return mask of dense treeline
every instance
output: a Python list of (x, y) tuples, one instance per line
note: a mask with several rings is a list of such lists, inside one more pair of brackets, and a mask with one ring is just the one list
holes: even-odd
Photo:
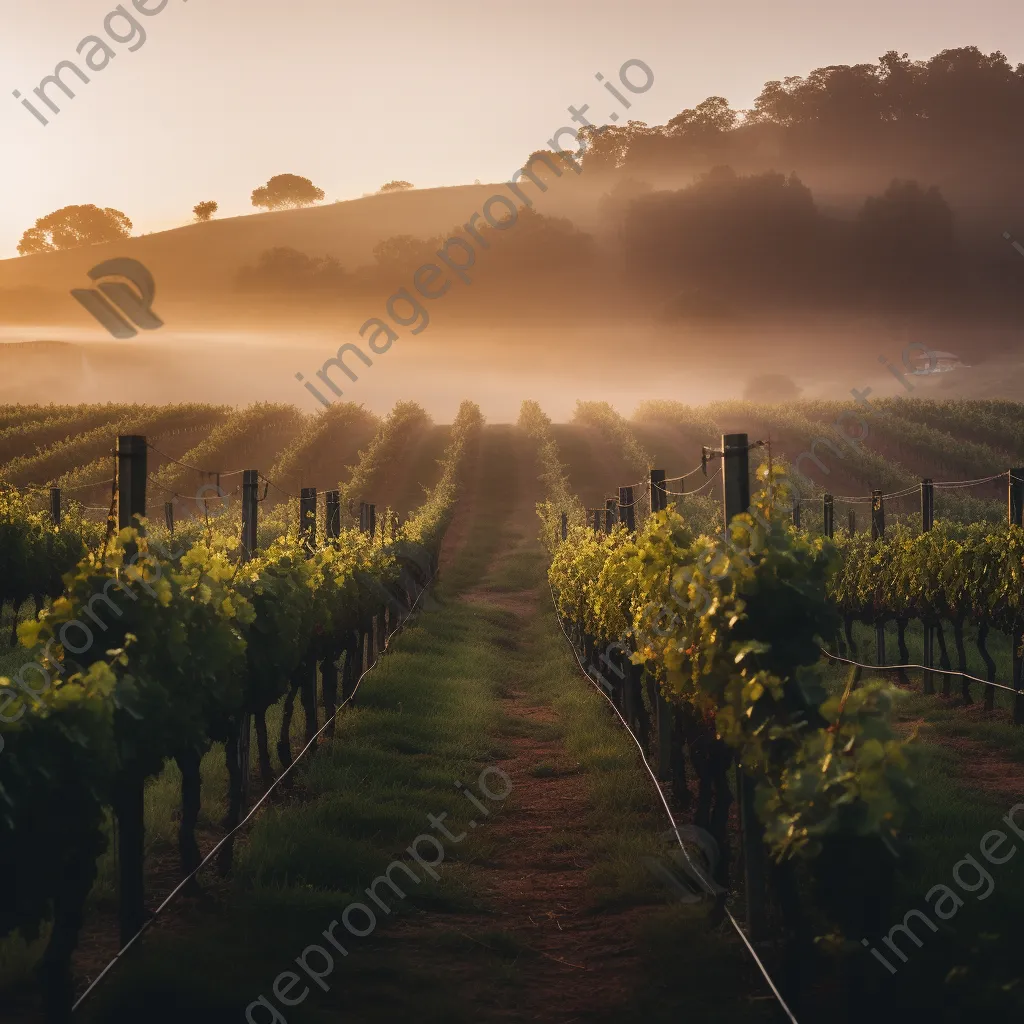
[[(580, 129), (581, 163), (569, 174), (554, 153), (542, 151), (529, 156), (530, 176), (521, 178), (514, 226), (488, 224), (479, 214), (433, 238), (400, 233), (379, 240), (368, 262), (347, 267), (334, 255), (278, 243), (234, 265), (235, 289), (246, 302), (300, 297), (303, 304), (355, 299), (406, 285), (423, 264), (440, 264), (437, 253), (449, 236), (462, 237), (466, 247), (457, 250), (433, 299), (452, 289), (460, 303), (515, 311), (563, 304), (567, 289), (594, 308), (638, 304), (671, 314), (722, 315), (769, 311), (961, 313), (998, 320), (1024, 312), (1019, 256), (1001, 236), (1005, 229), (1024, 238), (1024, 207), (1017, 184), (1024, 147), (1016, 131), (1024, 113), (1024, 64), (1013, 67), (1003, 54), (965, 45), (919, 60), (892, 49), (873, 63), (828, 66), (766, 83), (750, 110), (735, 110), (724, 96), (712, 96), (656, 126), (639, 121)], [(497, 216), (511, 215), (513, 191), (498, 183), (494, 191), (507, 203)], [(530, 288), (530, 304), (522, 303), (522, 288)]]
[[(635, 121), (594, 134), (585, 161), (586, 170), (606, 173), (621, 167), (630, 174), (657, 175), (685, 170), (693, 174), (725, 162), (745, 171), (785, 168), (834, 170), (848, 181), (883, 170), (889, 176), (951, 176), (957, 169), (976, 168), (985, 180), (1000, 179), (1009, 184), (1023, 150), (1017, 129), (1024, 114), (1024, 65), (1011, 66), (1002, 52), (984, 53), (974, 45), (944, 50), (926, 60), (912, 60), (908, 54), (890, 50), (874, 64), (833, 65), (766, 83), (750, 111), (735, 111), (724, 97), (712, 96), (656, 127)], [(980, 190), (980, 181), (965, 186)]]
[[(720, 164), (678, 190), (653, 191), (646, 183), (620, 177), (601, 201), (604, 231), (597, 236), (575, 229), (569, 221), (520, 210), (521, 223), (501, 233), (484, 227), (489, 249), (466, 277), (485, 286), (472, 294), (503, 292), (512, 297), (527, 283), (535, 300), (540, 284), (577, 279), (588, 298), (603, 304), (609, 302), (609, 280), (630, 295), (648, 296), (669, 315), (731, 315), (744, 312), (833, 310), (919, 313), (982, 312), (986, 315), (1023, 309), (1016, 254), (994, 228), (979, 241), (959, 223), (951, 205), (930, 176), (920, 180), (892, 179), (879, 194), (864, 196), (851, 211), (824, 207), (797, 174), (771, 171), (746, 175)], [(241, 290), (336, 296), (367, 294), (406, 281), (424, 264), (437, 263), (444, 236), (426, 239), (403, 235), (384, 239), (374, 249), (374, 262), (348, 273), (329, 257), (311, 257), (290, 248), (264, 252), (257, 267), (245, 267), (238, 278)]]
[(772, 172), (742, 177), (728, 167), (718, 167), (684, 189), (642, 195), (631, 202), (622, 221), (626, 262), (637, 285), (652, 285), (669, 295), (683, 283), (671, 306), (674, 311), (703, 313), (776, 308), (863, 308), (943, 309), (970, 301), (968, 257), (958, 246), (952, 210), (937, 188), (912, 181), (894, 181), (881, 196), (868, 196), (852, 218), (827, 213), (817, 205), (810, 189), (795, 176)]
[[(1017, 256), (995, 231), (985, 244), (1000, 251), (1011, 272), (993, 277), (985, 270), (986, 255), (967, 244), (958, 232), (955, 213), (937, 186), (913, 180), (894, 180), (879, 194), (865, 197), (851, 213), (824, 209), (797, 175), (771, 171), (743, 176), (728, 166), (717, 166), (681, 189), (661, 191), (626, 177), (615, 183), (601, 202), (604, 232), (594, 235), (577, 229), (568, 221), (521, 209), (517, 225), (502, 232), (483, 227), (488, 249), (461, 274), (444, 272), (453, 282), (482, 283), (472, 294), (519, 296), (526, 285), (535, 301), (541, 285), (576, 281), (588, 298), (605, 305), (609, 300), (608, 281), (629, 295), (643, 295), (670, 314), (723, 315), (754, 311), (817, 310), (936, 312), (1022, 305), (1012, 262)], [(348, 272), (330, 257), (312, 257), (293, 249), (277, 248), (263, 253), (257, 265), (241, 270), (237, 286), (244, 291), (335, 297), (369, 294), (410, 280), (419, 266), (441, 263), (437, 255), (447, 236), (428, 238), (400, 235), (386, 238), (374, 248), (374, 262)], [(533, 166), (541, 178), (553, 176), (539, 163)], [(461, 266), (468, 258), (462, 250), (455, 257)]]

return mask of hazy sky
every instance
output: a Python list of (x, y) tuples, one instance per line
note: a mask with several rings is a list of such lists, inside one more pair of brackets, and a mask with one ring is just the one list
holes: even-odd
[[(623, 61), (637, 57), (652, 67), (656, 82), (626, 116), (658, 124), (709, 95), (722, 94), (740, 109), (751, 104), (764, 82), (830, 64), (872, 61), (892, 47), (921, 59), (947, 47), (973, 44), (1024, 61), (1024, 6), (1005, 0), (860, 0), (856, 4), (800, 0), (688, 4), (679, 0), (520, 0), (509, 2), (286, 0), (169, 0), (161, 12), (145, 18), (124, 0), (148, 36), (134, 53), (129, 23), (118, 17), (110, 25), (127, 42), (113, 42), (103, 30), (112, 0), (0, 0), (0, 259), (15, 255), (20, 234), (38, 217), (68, 204), (89, 203), (123, 209), (139, 234), (187, 223), (197, 201), (216, 199), (224, 216), (252, 212), (249, 193), (277, 172), (309, 176), (333, 199), (357, 197), (396, 177), (424, 186), (504, 179), (568, 120), (566, 106), (590, 103), (589, 119), (601, 124), (618, 105), (593, 78), (597, 71), (614, 80)], [(61, 110), (43, 127), (11, 93), (35, 100), (31, 91), (64, 59), (86, 67), (75, 48), (88, 35), (104, 36), (116, 56), (86, 84), (65, 73), (76, 99), (50, 89)], [(135, 0), (153, 12), (162, 0)]]

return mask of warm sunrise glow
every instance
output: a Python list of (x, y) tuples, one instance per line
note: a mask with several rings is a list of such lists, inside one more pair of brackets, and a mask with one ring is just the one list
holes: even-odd
[(0, 15), (0, 1013), (3, 1024), (945, 1024), (1024, 1021), (1021, 727), (1024, 723), (1024, 7), (1008, 0), (682, 3), (678, 0), (345, 0), (8, 0)]

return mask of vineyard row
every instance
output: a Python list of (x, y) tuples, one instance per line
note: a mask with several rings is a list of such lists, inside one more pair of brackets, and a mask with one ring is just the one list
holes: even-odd
[[(356, 681), (435, 573), (441, 540), (452, 515), (464, 467), (482, 426), (479, 409), (467, 401), (453, 424), (440, 478), (420, 508), (402, 525), (387, 511), (376, 528), (365, 505), (360, 528), (343, 524), (337, 491), (318, 533), (316, 491), (303, 490), (296, 523), (291, 505), (279, 505), (259, 524), (260, 473), (245, 471), (241, 524), (225, 531), (222, 518), (171, 535), (145, 519), (146, 443), (141, 436), (122, 436), (118, 443), (118, 511), (106, 534), (89, 545), (71, 522), (55, 526), (11, 490), (0, 496), (0, 559), (19, 570), (0, 598), (16, 602), (45, 582), (43, 608), (17, 632), (42, 672), (33, 681), (0, 679), (0, 866), (20, 881), (0, 894), (0, 937), (17, 930), (31, 942), (48, 919), (53, 927), (38, 970), (50, 1020), (68, 1020), (72, 1001), (71, 960), (99, 857), (106, 844), (105, 808), (112, 808), (117, 824), (121, 945), (130, 942), (146, 924), (143, 808), (145, 784), (172, 759), (181, 771), (180, 868), (187, 879), (201, 863), (194, 832), (200, 809), (200, 759), (212, 743), (223, 743), (229, 780), (228, 831), (239, 823), (248, 794), (248, 742), (255, 731), (260, 781), (273, 784), (266, 710), (285, 700), (277, 753), (283, 769), (291, 765), (290, 724), (296, 700), (304, 707), (307, 743), (318, 733), (318, 706), (330, 737), (339, 702), (351, 697)], [(228, 842), (221, 851), (220, 869), (229, 869), (233, 850)], [(275, 534), (268, 544), (257, 543), (269, 528)]]

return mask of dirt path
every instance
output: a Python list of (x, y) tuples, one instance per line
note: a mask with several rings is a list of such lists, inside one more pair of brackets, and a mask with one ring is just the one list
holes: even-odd
[[(633, 937), (638, 908), (610, 910), (597, 906), (591, 873), (596, 863), (585, 839), (592, 830), (589, 782), (567, 752), (557, 711), (533, 695), (525, 675), (500, 691), (500, 701), (509, 730), (498, 738), (504, 755), (494, 761), (511, 780), (511, 794), (500, 816), (486, 823), (489, 859), (469, 866), (464, 879), (477, 895), (484, 912), (420, 916), (400, 922), (387, 933), (387, 939), (415, 969), (435, 976), (439, 971), (487, 1020), (571, 1022), (621, 1019), (638, 974), (639, 957)], [(485, 467), (500, 454), (506, 493), (488, 496), (502, 506), (503, 534), (480, 582), (460, 594), (458, 601), (514, 616), (518, 652), (530, 655), (538, 620), (548, 612), (547, 593), (538, 579), (529, 589), (505, 589), (502, 573), (524, 559), (540, 557), (534, 504), (542, 498), (528, 442), (516, 429), (500, 428), (504, 436), (500, 453), (485, 440), (469, 497), (454, 522), (446, 561), (451, 560), (465, 541), (489, 486)], [(511, 994), (502, 970), (511, 961), (530, 981)], [(465, 956), (450, 957), (451, 939), (463, 939)]]
[[(467, 877), (490, 912), (483, 914), (449, 914), (402, 922), (388, 936), (404, 949), (406, 959), (425, 972), (443, 971), (487, 1020), (569, 1022), (617, 1019), (628, 999), (638, 963), (631, 925), (639, 910), (595, 913), (589, 873), (594, 866), (581, 841), (588, 829), (586, 783), (571, 763), (560, 740), (526, 736), (505, 741), (510, 753), (499, 764), (511, 780), (513, 797), (499, 818), (488, 824), (488, 837), (495, 850), (492, 861), (471, 867)], [(473, 957), (436, 960), (439, 934), (462, 935), (468, 943), (499, 957), (513, 955), (529, 976), (529, 984), (512, 998), (489, 964)], [(522, 691), (512, 691), (503, 700), (505, 712), (513, 719), (541, 726), (554, 724), (556, 717), (550, 709), (533, 705)]]

